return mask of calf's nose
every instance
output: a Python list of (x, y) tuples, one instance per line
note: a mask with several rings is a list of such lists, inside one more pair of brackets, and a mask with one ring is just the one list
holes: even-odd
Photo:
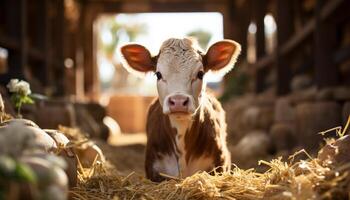
[(189, 101), (189, 97), (182, 95), (173, 95), (168, 98), (168, 105), (171, 113), (172, 112), (188, 112)]

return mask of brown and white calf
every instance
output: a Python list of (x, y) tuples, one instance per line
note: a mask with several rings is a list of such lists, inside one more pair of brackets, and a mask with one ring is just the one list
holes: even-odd
[(158, 55), (152, 57), (149, 51), (143, 46), (136, 44), (128, 44), (120, 48), (123, 66), (132, 72), (139, 73), (154, 72), (158, 79), (157, 86), (159, 98), (151, 104), (149, 109), (146, 129), (147, 133), (147, 141), (145, 165), (146, 176), (153, 181), (161, 181), (165, 178), (162, 174), (178, 177), (187, 177), (198, 171), (210, 171), (215, 168), (221, 166), (221, 170), (230, 170), (230, 154), (226, 145), (226, 130), (225, 113), (219, 102), (205, 91), (205, 84), (203, 77), (207, 71), (226, 73), (232, 68), (240, 51), (240, 45), (234, 41), (228, 40), (219, 41), (211, 46), (205, 54), (201, 52), (196, 42), (188, 38), (180, 39), (171, 38), (163, 42)]

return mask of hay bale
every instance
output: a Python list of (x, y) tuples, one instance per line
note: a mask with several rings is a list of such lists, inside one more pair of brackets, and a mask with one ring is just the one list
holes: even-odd
[(326, 102), (304, 103), (298, 104), (296, 107), (296, 121), (298, 137), (298, 143), (302, 145), (308, 152), (316, 153), (320, 145), (324, 138), (318, 133), (324, 130), (330, 129), (330, 128), (338, 126), (341, 124), (341, 110), (340, 106), (336, 103), (331, 101), (324, 101)]
[(288, 96), (292, 105), (298, 104), (304, 102), (311, 102), (315, 101), (316, 97), (317, 93), (318, 95), (318, 91), (317, 87), (310, 87), (310, 88), (303, 90), (294, 92), (289, 95)]
[(277, 99), (274, 110), (275, 111), (274, 120), (276, 122), (294, 122), (295, 118), (295, 113), (294, 109), (291, 104), (290, 99), (286, 97), (281, 97)]
[(228, 133), (228, 140), (235, 144), (243, 137), (248, 130), (246, 129), (248, 128), (245, 123), (243, 118), (243, 114), (247, 108), (251, 105), (254, 99), (253, 96), (248, 95), (235, 99), (233, 99), (223, 104), (223, 107), (226, 112), (227, 129)]
[(271, 125), (273, 124), (274, 114), (274, 110), (273, 106), (267, 105), (261, 105), (259, 106), (251, 106), (246, 109), (242, 116), (246, 131), (247, 130), (253, 130), (257, 129), (268, 130)]
[(256, 166), (256, 160), (260, 159), (266, 156), (271, 148), (271, 140), (269, 136), (265, 132), (261, 131), (254, 131), (249, 133), (241, 139), (237, 145), (230, 149), (232, 158), (232, 162), (243, 168), (249, 168), (255, 166)]
[(293, 149), (297, 144), (296, 129), (294, 125), (289, 123), (277, 123), (272, 126), (270, 130), (271, 140), (274, 147), (277, 152), (283, 151), (285, 150), (289, 151)]

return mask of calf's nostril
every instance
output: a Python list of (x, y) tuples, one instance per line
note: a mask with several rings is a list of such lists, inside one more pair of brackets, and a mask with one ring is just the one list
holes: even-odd
[(187, 106), (189, 101), (189, 98), (185, 98), (187, 99), (183, 102), (183, 106)]
[(169, 105), (175, 105), (175, 103), (170, 97), (168, 101), (169, 103)]

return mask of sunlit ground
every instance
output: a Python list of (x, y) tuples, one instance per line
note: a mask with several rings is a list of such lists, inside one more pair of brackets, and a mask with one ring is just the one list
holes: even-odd
[(142, 132), (140, 133), (134, 133), (130, 134), (124, 133), (117, 135), (115, 135), (109, 138), (108, 143), (112, 145), (119, 146), (123, 146), (137, 144), (141, 144), (145, 145), (147, 140), (146, 135), (146, 134)]

